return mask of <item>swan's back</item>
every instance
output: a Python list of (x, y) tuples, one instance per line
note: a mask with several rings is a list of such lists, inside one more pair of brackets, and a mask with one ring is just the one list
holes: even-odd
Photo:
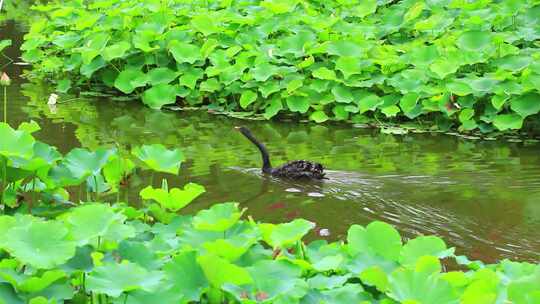
[(319, 163), (305, 160), (295, 160), (297, 161), (292, 161), (285, 164), (276, 168), (273, 168), (271, 172), (272, 176), (289, 178), (292, 179), (324, 179), (325, 174), (323, 166)]

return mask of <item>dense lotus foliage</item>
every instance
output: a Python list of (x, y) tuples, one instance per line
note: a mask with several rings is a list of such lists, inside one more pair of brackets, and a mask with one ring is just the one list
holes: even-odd
[(393, 121), (404, 119), (430, 119), (439, 130), (457, 126), (462, 131), (483, 131), (521, 129), (525, 122), (534, 120), (540, 109), (540, 48), (540, 3), (532, 0), (498, 1), (466, 1), (456, 0), (400, 1), (378, 0), (353, 1), (247, 0), (243, 1), (129, 0), (123, 1), (97, 0), (55, 2), (35, 8), (45, 16), (33, 24), (25, 38), (23, 59), (34, 65), (32, 74), (56, 82), (58, 91), (65, 92), (71, 89), (100, 91), (105, 93), (135, 96), (151, 108), (158, 108), (175, 103), (185, 106), (206, 106), (225, 112), (244, 111), (270, 118), (280, 113), (297, 113), (314, 121), (341, 120), (364, 122), (370, 119)]
[[(180, 215), (176, 213), (205, 192), (202, 186), (190, 183), (182, 188), (169, 188), (165, 179), (160, 188), (146, 187), (139, 193), (144, 202), (141, 209), (137, 209), (122, 202), (108, 203), (108, 194), (117, 191), (132, 170), (139, 168), (176, 174), (184, 156), (177, 150), (165, 150), (168, 157), (163, 160), (153, 158), (153, 154), (164, 152), (164, 148), (156, 145), (134, 148), (131, 155), (121, 156), (116, 151), (101, 149), (94, 152), (77, 148), (63, 156), (53, 147), (35, 140), (31, 134), (40, 128), (34, 123), (24, 123), (16, 129), (0, 123), (0, 147), (2, 186), (2, 213), (0, 220), (0, 299), (3, 303), (140, 303), (270, 303), (406, 303), (410, 304), (483, 303), (502, 303), (531, 304), (540, 302), (540, 265), (503, 260), (499, 264), (488, 265), (459, 256), (439, 238), (434, 236), (420, 236), (405, 242), (393, 227), (383, 222), (373, 222), (366, 226), (354, 225), (350, 227), (345, 241), (330, 242), (319, 240), (307, 244), (302, 241), (315, 227), (314, 223), (302, 219), (280, 224), (255, 222), (236, 202), (216, 204), (193, 215)], [(89, 199), (71, 202), (68, 190), (85, 184)], [(451, 271), (446, 270), (447, 265), (454, 265)]]

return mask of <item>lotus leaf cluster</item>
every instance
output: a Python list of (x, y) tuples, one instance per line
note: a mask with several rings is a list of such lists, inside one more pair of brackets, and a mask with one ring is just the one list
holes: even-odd
[(54, 2), (34, 7), (43, 16), (40, 21), (33, 23), (22, 47), (24, 60), (33, 64), (33, 75), (57, 82), (59, 91), (76, 90), (97, 90), (114, 95), (127, 94), (139, 99), (149, 107), (160, 108), (166, 105), (203, 106), (226, 112), (258, 113), (269, 119), (281, 113), (294, 113), (319, 123), (329, 120), (364, 122), (374, 118), (394, 122), (415, 118), (430, 119), (440, 130), (458, 126), (461, 131), (479, 130), (485, 132), (519, 129), (540, 111), (540, 47), (540, 4), (536, 1), (458, 1), (446, 0), (414, 1), (367, 0), (363, 1), (300, 1), (296, 0), (200, 1), (173, 0), (160, 3), (149, 0), (102, 1), (74, 1)]

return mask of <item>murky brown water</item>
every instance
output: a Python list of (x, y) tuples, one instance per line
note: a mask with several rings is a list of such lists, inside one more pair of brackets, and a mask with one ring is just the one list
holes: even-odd
[[(116, 145), (126, 152), (133, 146), (149, 143), (161, 143), (169, 147), (180, 147), (188, 157), (180, 177), (167, 176), (172, 187), (189, 181), (204, 184), (208, 192), (191, 206), (192, 210), (206, 207), (216, 202), (239, 201), (259, 220), (278, 222), (287, 221), (295, 217), (304, 217), (317, 223), (318, 227), (330, 229), (330, 238), (342, 238), (351, 224), (365, 224), (373, 220), (383, 220), (392, 224), (408, 237), (423, 234), (435, 234), (441, 236), (461, 254), (491, 262), (503, 258), (540, 261), (540, 143), (511, 143), (504, 141), (473, 141), (441, 134), (423, 134), (389, 135), (348, 125), (317, 125), (309, 123), (253, 121), (247, 122), (197, 111), (170, 112), (146, 109), (137, 102), (116, 102), (98, 99), (74, 100), (50, 109), (46, 105), (47, 89), (16, 79), (8, 92), (8, 117), (12, 126), (33, 118), (43, 127), (37, 134), (42, 141), (58, 146), (63, 153), (77, 146), (95, 148), (99, 145)], [(265, 178), (259, 174), (260, 156), (253, 146), (232, 128), (239, 124), (247, 125), (269, 147), (275, 165), (290, 159), (309, 159), (321, 162), (327, 167), (329, 180), (322, 183), (295, 183)], [(135, 189), (147, 183), (149, 177), (142, 175), (133, 180)], [(12, 76), (20, 73), (21, 66), (10, 65), (8, 71)], [(1, 38), (17, 31), (10, 25), (3, 29)], [(16, 57), (16, 48), (10, 48), (8, 55)], [(61, 96), (60, 100), (64, 101), (69, 97)], [(15, 43), (21, 40), (15, 36)]]

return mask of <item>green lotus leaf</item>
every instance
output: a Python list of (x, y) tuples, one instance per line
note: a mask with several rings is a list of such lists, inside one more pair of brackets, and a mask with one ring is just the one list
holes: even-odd
[(205, 192), (205, 188), (200, 185), (192, 183), (187, 183), (183, 189), (173, 188), (168, 191), (165, 189), (158, 188), (158, 189), (149, 186), (140, 191), (140, 196), (146, 200), (151, 199), (156, 201), (163, 207), (170, 211), (175, 212), (183, 208), (192, 202), (196, 198)]
[(193, 90), (195, 88), (197, 81), (201, 79), (203, 77), (204, 73), (203, 69), (190, 67), (188, 70), (184, 71), (183, 75), (179, 78), (180, 84), (181, 85), (185, 86)]
[(173, 284), (175, 289), (183, 295), (187, 301), (198, 301), (200, 298), (202, 293), (210, 286), (201, 267), (197, 262), (197, 253), (194, 251), (185, 251), (177, 255), (163, 267), (166, 276)]
[(472, 109), (464, 109), (460, 111), (459, 118), (460, 122), (464, 123), (465, 121), (469, 121), (474, 115), (474, 110)]
[(370, 94), (363, 97), (358, 101), (358, 105), (360, 110), (360, 114), (362, 114), (368, 111), (373, 111), (380, 105), (384, 102), (379, 96), (372, 94)]
[(398, 106), (394, 105), (392, 105), (387, 107), (381, 108), (381, 112), (387, 117), (393, 117), (397, 116), (398, 113), (402, 111), (401, 110)]
[(525, 68), (532, 62), (532, 58), (528, 56), (518, 55), (511, 55), (493, 61), (493, 64), (500, 68), (514, 72), (517, 72), (524, 69)]
[(95, 58), (88, 64), (82, 64), (80, 68), (80, 73), (84, 76), (88, 78), (92, 78), (91, 77), (94, 73), (95, 72), (106, 66), (106, 61), (100, 56), (99, 56)]
[(275, 248), (287, 248), (292, 245), (301, 240), (309, 231), (315, 227), (315, 224), (306, 220), (302, 219), (296, 219), (291, 222), (277, 225), (271, 224), (261, 224), (260, 228), (263, 234), (263, 240)]
[(251, 68), (250, 70), (254, 79), (257, 81), (261, 81), (262, 82), (266, 81), (272, 76), (277, 74), (279, 70), (278, 67), (267, 62), (263, 62), (263, 63), (256, 64), (255, 67)]
[(151, 145), (143, 145), (143, 146), (134, 148), (131, 153), (144, 163), (150, 169), (155, 171), (169, 173), (174, 174), (178, 174), (179, 169), (181, 164), (184, 159), (182, 152), (178, 149), (168, 150), (163, 145), (159, 144), (153, 144)]
[(350, 277), (350, 275), (338, 275), (326, 276), (322, 274), (317, 274), (317, 275), (307, 280), (309, 287), (322, 290), (327, 289), (331, 289), (342, 286), (345, 284)]
[(327, 115), (324, 111), (314, 111), (310, 116), (310, 120), (312, 120), (318, 123), (321, 123), (326, 121), (329, 119)]
[(203, 59), (201, 52), (201, 50), (198, 46), (188, 43), (175, 40), (170, 42), (169, 46), (169, 50), (172, 54), (177, 63), (182, 63), (186, 62), (187, 63), (192, 64), (199, 60)]
[(534, 274), (528, 275), (511, 282), (508, 286), (508, 296), (509, 300), (513, 303), (520, 304), (529, 304), (538, 303), (540, 300), (540, 272), (538, 269)]
[(509, 98), (507, 95), (494, 95), (491, 100), (491, 104), (495, 109), (500, 110), (501, 110), (504, 105)]
[(72, 177), (78, 180), (86, 179), (87, 177), (97, 175), (103, 168), (115, 151), (116, 150), (106, 150), (101, 148), (93, 152), (79, 148), (75, 148), (66, 155), (61, 163), (70, 173)]
[(316, 78), (328, 80), (338, 80), (334, 71), (329, 69), (325, 67), (321, 67), (313, 71), (312, 75)]
[(290, 12), (293, 10), (300, 1), (298, 0), (265, 0), (260, 3), (261, 7), (267, 8), (267, 9), (276, 14), (281, 14), (285, 13)]
[(444, 79), (447, 76), (454, 73), (459, 69), (459, 65), (457, 64), (453, 61), (446, 58), (444, 59), (438, 59), (433, 62), (430, 66), (430, 70), (436, 74), (440, 79)]
[(419, 272), (409, 269), (402, 268), (393, 272), (389, 278), (390, 286), (388, 295), (401, 303), (429, 303), (452, 304), (459, 303), (459, 298), (453, 290), (449, 283), (441, 279), (439, 273)]
[(250, 90), (246, 90), (242, 92), (239, 103), (242, 108), (245, 109), (251, 104), (257, 100), (257, 93)]
[(484, 94), (491, 91), (493, 88), (498, 82), (497, 80), (490, 78), (486, 77), (482, 77), (482, 78), (471, 79), (468, 83), (469, 85), (474, 91), (479, 92), (482, 94)]
[(386, 292), (389, 287), (389, 282), (387, 274), (378, 266), (373, 266), (366, 269), (361, 272), (359, 277), (362, 281), (362, 282), (375, 287), (381, 292)]
[(482, 51), (492, 45), (492, 41), (493, 37), (491, 32), (481, 31), (466, 31), (458, 38), (457, 42), (457, 46), (465, 50), (472, 51)]
[(511, 99), (510, 104), (512, 110), (517, 113), (524, 118), (531, 115), (537, 114), (540, 110), (540, 94), (534, 93), (529, 93), (522, 95)]
[(151, 292), (158, 288), (163, 278), (163, 273), (156, 271), (149, 271), (135, 264), (127, 262), (120, 264), (106, 264), (102, 266), (95, 267), (93, 271), (87, 276), (86, 283), (87, 290), (101, 294), (105, 294), (112, 297), (119, 297), (122, 293), (140, 290)]
[(372, 303), (373, 301), (372, 297), (365, 294), (363, 289), (361, 285), (357, 284), (346, 284), (343, 286), (332, 289), (326, 290), (320, 292), (321, 299), (318, 300), (314, 303), (326, 303), (330, 304), (349, 303)]
[(269, 96), (273, 93), (280, 91), (281, 87), (280, 88), (280, 83), (276, 80), (272, 80), (274, 79), (267, 81), (260, 85), (259, 87), (259, 91), (260, 91), (263, 98), (267, 98)]
[(364, 17), (373, 14), (377, 9), (378, 5), (378, 1), (376, 0), (364, 0), (366, 1), (361, 1), (356, 4), (355, 5), (356, 16), (363, 18)]
[(281, 53), (286, 54), (293, 54), (296, 58), (305, 55), (306, 51), (306, 45), (313, 44), (316, 37), (311, 31), (306, 30), (302, 30), (292, 35), (281, 39), (280, 39), (278, 43), (278, 47), (280, 48)]
[(133, 35), (133, 40), (132, 38), (133, 46), (136, 48), (141, 50), (146, 53), (149, 53), (158, 49), (159, 49), (159, 45), (152, 45), (158, 38), (155, 31), (153, 30), (137, 30)]
[(25, 301), (19, 297), (17, 293), (9, 283), (0, 283), (0, 299), (2, 299), (3, 303), (8, 304), (22, 304), (27, 302)]
[(391, 225), (381, 222), (376, 221), (371, 223), (365, 228), (358, 225), (354, 225), (350, 227), (347, 238), (349, 251), (353, 254), (366, 253), (370, 253), (377, 254), (391, 261), (397, 261), (400, 256), (400, 254), (402, 247), (401, 238), (399, 234)]
[(517, 114), (499, 114), (501, 115), (496, 115), (493, 120), (493, 124), (498, 130), (503, 131), (511, 129), (519, 129), (522, 127), (523, 123), (523, 117)]
[(111, 37), (110, 38), (110, 34), (103, 32), (97, 32), (91, 34), (85, 41), (84, 46), (78, 49), (81, 54), (82, 58), (84, 64), (88, 64), (92, 62), (92, 60), (99, 56), (106, 46)]
[(400, 256), (400, 263), (403, 265), (414, 265), (417, 261), (417, 260), (423, 256), (434, 256), (439, 258), (443, 258), (447, 256), (449, 252), (443, 240), (437, 237), (433, 236), (421, 236), (414, 239), (408, 241), (403, 247)]
[(336, 62), (336, 69), (342, 72), (345, 79), (348, 79), (350, 76), (361, 73), (363, 68), (367, 66), (369, 62), (353, 56), (347, 57), (340, 57)]
[(351, 92), (350, 88), (346, 87), (342, 85), (339, 84), (335, 86), (331, 90), (334, 96), (336, 101), (340, 103), (350, 103), (354, 101), (354, 98), (352, 93)]
[(286, 100), (288, 108), (293, 112), (295, 112), (306, 113), (308, 110), (310, 106), (309, 99), (306, 97), (302, 96), (298, 96), (292, 95), (294, 96), (289, 96)]
[(219, 81), (215, 78), (210, 78), (200, 84), (199, 90), (201, 91), (208, 92), (215, 92), (220, 90), (221, 89), (221, 85)]
[(10, 229), (8, 233), (5, 237), (5, 243), (2, 244), (6, 251), (23, 263), (39, 269), (50, 269), (62, 264), (75, 255), (75, 243), (69, 239), (69, 231), (62, 223), (50, 221), (44, 222), (33, 219), (31, 221), (19, 224)]
[(228, 229), (238, 222), (243, 212), (238, 209), (238, 203), (228, 202), (230, 203), (225, 203), (213, 205), (210, 209), (200, 211), (194, 216), (193, 221), (193, 225), (196, 229), (200, 230), (211, 231), (224, 231)]
[(114, 82), (114, 86), (125, 94), (129, 94), (133, 92), (136, 88), (145, 86), (148, 81), (148, 76), (138, 68), (128, 68), (120, 72)]
[(117, 43), (104, 48), (101, 54), (106, 61), (111, 61), (118, 58), (123, 58), (126, 54), (131, 48), (131, 44), (129, 42), (125, 41), (121, 41)]
[(164, 105), (171, 104), (176, 102), (176, 96), (177, 88), (174, 86), (163, 83), (154, 86), (143, 93), (142, 99), (143, 103), (153, 109), (160, 109)]
[(464, 81), (460, 79), (455, 79), (455, 80), (446, 84), (446, 87), (450, 92), (459, 96), (464, 96), (472, 93), (473, 92), (471, 87)]
[(170, 83), (178, 77), (178, 72), (172, 70), (168, 68), (156, 68), (151, 70), (150, 70), (147, 75), (148, 75), (148, 79), (150, 84), (154, 86), (156, 85), (163, 84), (168, 84)]
[(197, 257), (197, 262), (201, 267), (209, 283), (213, 286), (219, 288), (228, 283), (238, 285), (252, 284), (253, 280), (248, 271), (244, 268), (231, 263), (224, 259), (217, 256), (207, 254), (202, 256)]
[(20, 168), (27, 171), (36, 172), (43, 169), (52, 167), (55, 164), (62, 158), (62, 155), (57, 151), (55, 147), (50, 146), (42, 142), (36, 141), (33, 148), (34, 153), (33, 157), (29, 159), (25, 159), (18, 157), (12, 159), (14, 167)]
[(267, 119), (269, 119), (276, 115), (277, 113), (283, 109), (283, 105), (280, 99), (278, 98), (273, 98), (268, 104), (268, 105), (265, 109), (264, 117)]
[(191, 26), (192, 24), (193, 28), (202, 33), (206, 36), (208, 36), (214, 33), (218, 33), (220, 31), (219, 27), (216, 26), (216, 20), (211, 18), (211, 16), (204, 14), (196, 16), (191, 19)]
[(248, 271), (253, 279), (253, 283), (247, 286), (243, 285), (241, 289), (235, 288), (228, 284), (224, 286), (224, 290), (229, 291), (240, 301), (247, 298), (254, 299), (260, 298), (262, 293), (266, 296), (264, 300), (271, 304), (273, 299), (281, 295), (286, 295), (292, 292), (295, 287), (294, 282), (300, 278), (301, 274), (301, 268), (291, 263), (284, 260), (262, 260), (247, 268)]
[(0, 138), (3, 138), (0, 142), (0, 155), (7, 157), (15, 156), (28, 159), (33, 157), (34, 152), (34, 147), (35, 141), (33, 137), (27, 132), (20, 130), (15, 130), (10, 127), (7, 123), (0, 123)]
[(103, 170), (103, 174), (108, 184), (114, 189), (123, 181), (125, 177), (131, 173), (135, 167), (135, 165), (130, 159), (126, 159), (121, 157), (116, 154), (109, 159), (108, 163), (104, 166)]
[(69, 229), (74, 240), (77, 242), (78, 246), (81, 246), (91, 242), (99, 237), (103, 237), (106, 233), (113, 222), (121, 220), (121, 217), (117, 216), (107, 205), (99, 204), (86, 204), (86, 205), (71, 209), (70, 212), (65, 214), (62, 218), (66, 225)]
[(29, 293), (35, 293), (43, 290), (48, 287), (56, 281), (66, 277), (66, 273), (60, 270), (52, 270), (50, 271), (46, 271), (40, 276), (33, 276), (29, 278), (17, 286), (17, 289)]
[(334, 41), (330, 42), (327, 46), (327, 52), (332, 55), (335, 55), (343, 57), (358, 57), (363, 55), (363, 50), (358, 44), (353, 41), (343, 40), (338, 41)]
[(232, 262), (237, 260), (251, 248), (259, 239), (259, 231), (253, 227), (245, 227), (245, 226), (240, 229), (232, 229), (235, 231), (227, 232), (227, 239), (219, 239), (205, 242), (201, 245), (207, 252), (226, 259)]

